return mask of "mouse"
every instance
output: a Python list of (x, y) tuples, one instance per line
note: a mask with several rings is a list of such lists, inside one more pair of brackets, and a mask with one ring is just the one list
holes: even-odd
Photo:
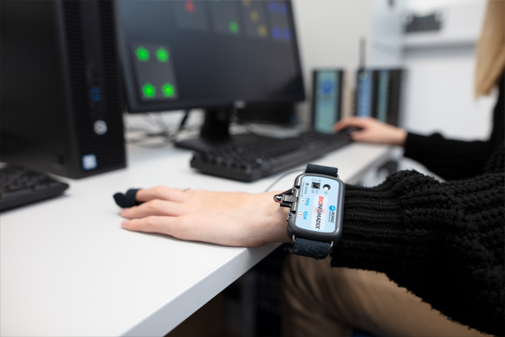
[(136, 201), (136, 195), (139, 189), (128, 189), (128, 191), (124, 194), (120, 192), (114, 194), (113, 197), (117, 205), (122, 208), (127, 208), (139, 205), (143, 203), (141, 202)]

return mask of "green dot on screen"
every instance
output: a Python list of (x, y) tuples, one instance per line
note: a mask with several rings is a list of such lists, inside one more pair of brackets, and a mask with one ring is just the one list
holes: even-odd
[(145, 47), (141, 46), (140, 47), (136, 49), (136, 54), (137, 58), (141, 61), (148, 61), (149, 59), (149, 52)]
[(233, 21), (232, 20), (229, 24), (229, 29), (232, 33), (237, 34), (239, 31), (239, 26), (237, 22)]
[(152, 84), (148, 83), (147, 83), (142, 87), (142, 91), (145, 97), (150, 98), (155, 97), (156, 93), (156, 89)]
[(174, 86), (168, 83), (165, 83), (162, 87), (162, 91), (164, 96), (169, 97), (175, 96), (174, 95), (175, 91)]
[(169, 57), (169, 55), (168, 51), (163, 48), (159, 48), (158, 50), (157, 48), (156, 55), (159, 62), (167, 62)]

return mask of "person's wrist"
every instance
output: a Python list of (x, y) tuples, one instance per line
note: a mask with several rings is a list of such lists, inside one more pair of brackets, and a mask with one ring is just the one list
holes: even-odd
[(283, 208), (273, 201), (273, 196), (276, 194), (282, 193), (282, 191), (262, 193), (262, 196), (267, 203), (268, 201), (267, 212), (267, 225), (270, 229), (272, 235), (271, 238), (271, 242), (291, 242), (291, 240), (287, 234), (287, 217), (289, 210), (288, 208)]
[(391, 145), (402, 146), (405, 144), (406, 136), (407, 138), (407, 133), (404, 129), (398, 128), (397, 127), (394, 131), (393, 137), (391, 141)]

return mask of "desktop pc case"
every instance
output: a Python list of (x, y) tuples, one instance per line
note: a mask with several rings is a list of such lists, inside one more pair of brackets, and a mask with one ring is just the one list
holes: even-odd
[(80, 178), (124, 167), (126, 163), (122, 116), (122, 102), (117, 58), (113, 3), (109, 1), (88, 1), (2, 1), (0, 46), (2, 53), (0, 61), (0, 130), (1, 140), (0, 161), (19, 164), (71, 178)]

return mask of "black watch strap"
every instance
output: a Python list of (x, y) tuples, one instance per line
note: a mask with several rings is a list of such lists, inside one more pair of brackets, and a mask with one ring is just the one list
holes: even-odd
[(314, 241), (312, 240), (300, 238), (295, 238), (295, 241), (293, 243), (293, 247), (289, 249), (291, 253), (302, 256), (314, 258), (317, 260), (324, 259), (329, 255), (331, 248), (331, 243), (329, 242)]
[(311, 173), (327, 175), (329, 176), (338, 177), (338, 169), (334, 167), (330, 167), (326, 166), (311, 164), (307, 164), (306, 168), (305, 173)]

